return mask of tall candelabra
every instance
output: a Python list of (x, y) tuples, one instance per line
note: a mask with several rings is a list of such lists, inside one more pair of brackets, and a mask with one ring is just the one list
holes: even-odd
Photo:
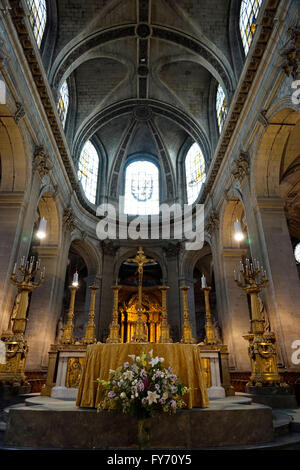
[(172, 343), (172, 340), (170, 336), (170, 325), (168, 324), (167, 315), (167, 298), (166, 300), (167, 290), (170, 288), (167, 286), (161, 286), (160, 288), (162, 295), (162, 316), (161, 329), (161, 333), (159, 341), (159, 343)]
[(120, 333), (120, 326), (118, 322), (118, 301), (119, 291), (121, 287), (117, 285), (116, 285), (112, 287), (114, 295), (113, 310), (113, 317), (112, 322), (109, 327), (109, 332), (110, 330), (109, 336), (106, 341), (106, 343), (119, 343), (121, 342)]
[(183, 296), (184, 317), (183, 332), (183, 336), (181, 340), (181, 343), (188, 344), (195, 344), (196, 342), (193, 336), (192, 331), (192, 326), (189, 319), (189, 312), (187, 294), (189, 287), (187, 286), (183, 286), (179, 288), (182, 292)]
[(78, 287), (78, 284), (74, 285), (74, 282), (73, 284), (69, 286), (69, 287), (71, 294), (69, 308), (68, 313), (67, 322), (64, 328), (63, 335), (61, 341), (62, 344), (73, 344), (74, 342), (73, 332), (74, 330), (74, 314), (75, 298)]
[[(20, 296), (18, 306), (14, 318), (11, 319), (12, 323), (12, 331), (9, 335), (1, 338), (5, 341), (6, 349), (6, 364), (0, 364), (0, 381), (16, 385), (20, 385), (25, 382), (25, 364), (28, 351), (27, 342), (24, 337), (27, 320), (26, 316), (28, 305), (28, 295), (32, 292), (44, 282), (45, 274), (45, 267), (40, 273), (40, 261), (31, 256), (30, 260), (25, 260), (25, 257), (22, 257), (20, 265), (17, 270), (17, 263), (15, 263), (11, 277), (11, 281), (17, 288)], [(39, 280), (35, 280), (39, 273)]]
[(89, 312), (89, 319), (85, 329), (85, 335), (83, 341), (84, 344), (92, 344), (96, 342), (95, 333), (95, 303), (96, 293), (99, 288), (99, 287), (93, 284), (94, 285), (89, 286), (89, 288), (91, 292), (90, 307)]
[(213, 345), (217, 343), (217, 339), (216, 341), (214, 326), (212, 322), (212, 317), (210, 307), (209, 296), (211, 291), (211, 287), (207, 286), (205, 282), (205, 285), (203, 285), (202, 290), (204, 292), (205, 302), (206, 315), (205, 328), (206, 335), (205, 339), (205, 343), (209, 345)]
[(249, 341), (248, 353), (250, 358), (251, 366), (251, 373), (250, 382), (246, 385), (251, 386), (257, 386), (278, 385), (281, 380), (278, 372), (276, 348), (276, 341), (274, 333), (265, 331), (265, 322), (259, 304), (258, 294), (268, 283), (266, 273), (260, 265), (258, 261), (254, 259), (253, 262), (248, 259), (241, 261), (238, 276), (235, 271), (235, 281), (239, 287), (243, 289), (250, 297), (251, 309), (250, 330), (249, 334), (243, 337)]

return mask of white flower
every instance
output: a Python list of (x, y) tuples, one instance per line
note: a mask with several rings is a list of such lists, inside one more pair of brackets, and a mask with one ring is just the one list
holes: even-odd
[(111, 374), (115, 373), (115, 370), (111, 369), (109, 369), (109, 374)]
[(160, 358), (156, 357), (154, 359), (153, 357), (150, 361), (151, 366), (154, 367), (159, 361), (158, 359)]
[(137, 362), (140, 361), (141, 357), (140, 359), (140, 356), (137, 356), (136, 359)]
[(125, 392), (123, 392), (120, 394), (120, 398), (126, 398), (126, 396)]
[(127, 356), (133, 359), (131, 360), (135, 360), (135, 357), (137, 356), (133, 355), (129, 355)]
[(149, 353), (149, 356), (152, 357), (153, 355), (153, 349), (151, 349)]
[(130, 371), (125, 371), (123, 375), (124, 378), (127, 379), (132, 380), (133, 376), (133, 372), (129, 370)]
[(160, 395), (155, 392), (148, 391), (148, 401), (150, 406), (153, 403), (157, 403), (157, 399), (161, 398), (160, 397)]

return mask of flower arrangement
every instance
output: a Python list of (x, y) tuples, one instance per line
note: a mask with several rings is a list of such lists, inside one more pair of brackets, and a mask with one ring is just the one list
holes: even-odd
[[(107, 381), (96, 379), (102, 386), (100, 392), (100, 402), (98, 406), (98, 411), (103, 410), (113, 410), (136, 416), (139, 422), (139, 437), (145, 430), (142, 426), (154, 411), (174, 414), (177, 410), (187, 406), (182, 397), (191, 390), (178, 381), (177, 375), (173, 373), (171, 366), (167, 369), (163, 368), (164, 358), (158, 357), (153, 357), (153, 351), (151, 350), (148, 355), (143, 351), (140, 356), (130, 355), (131, 362), (126, 362), (115, 370), (110, 370), (110, 379)], [(140, 444), (140, 448), (144, 448)]]

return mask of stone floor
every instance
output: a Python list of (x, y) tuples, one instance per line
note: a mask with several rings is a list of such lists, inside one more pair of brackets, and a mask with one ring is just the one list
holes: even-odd
[[(245, 450), (264, 449), (271, 450), (273, 449), (300, 450), (300, 408), (292, 410), (273, 410), (273, 424), (275, 439), (271, 442), (262, 444), (218, 447), (209, 447), (209, 449), (240, 449)], [(43, 449), (56, 450), (52, 445), (51, 448), (45, 447), (27, 447), (8, 445), (4, 444), (4, 436), (7, 425), (9, 413), (10, 410), (17, 410), (25, 412), (33, 411), (48, 412), (73, 413), (78, 416), (84, 410), (77, 408), (74, 400), (63, 400), (47, 397), (43, 397), (37, 394), (33, 394), (25, 397), (23, 403), (18, 403), (6, 408), (0, 412), (0, 449), (4, 450), (21, 449)], [(216, 411), (231, 412), (249, 410), (249, 406), (252, 410), (266, 408), (262, 405), (252, 403), (249, 397), (241, 395), (219, 399), (211, 400), (209, 408), (200, 411), (203, 412)]]

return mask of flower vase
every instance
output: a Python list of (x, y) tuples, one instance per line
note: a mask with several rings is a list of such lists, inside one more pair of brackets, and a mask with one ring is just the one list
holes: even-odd
[(150, 449), (150, 418), (138, 418), (137, 422), (138, 424), (138, 444), (139, 450), (146, 450)]

